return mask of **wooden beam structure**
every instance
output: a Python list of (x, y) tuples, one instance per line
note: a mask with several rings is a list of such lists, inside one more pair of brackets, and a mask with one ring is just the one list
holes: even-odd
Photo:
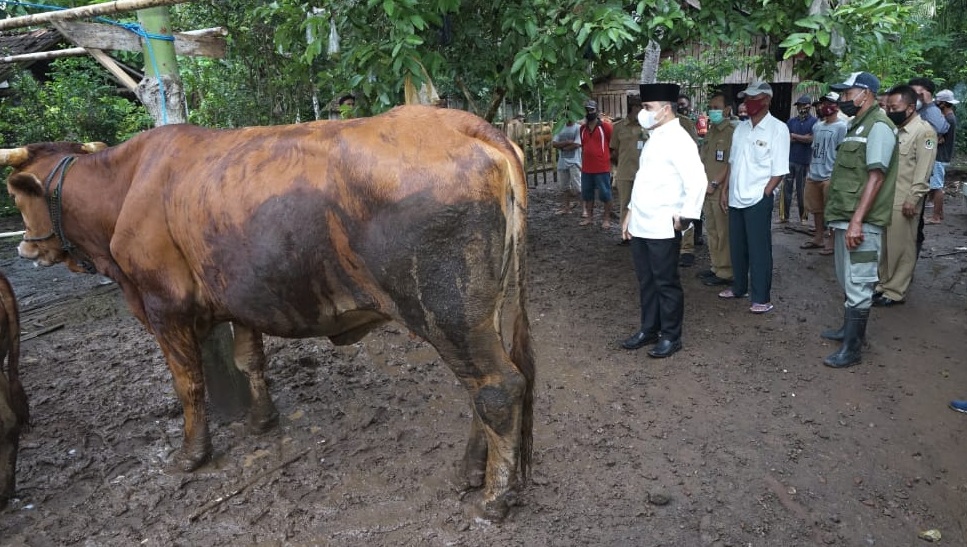
[[(73, 22), (56, 22), (53, 26), (78, 47), (120, 51), (142, 51), (143, 46), (141, 37), (127, 30), (113, 25)], [(175, 53), (181, 56), (196, 56), (212, 58), (224, 58), (227, 50), (227, 30), (220, 27), (173, 33)]]
[(63, 21), (87, 18), (114, 13), (137, 10), (154, 7), (167, 6), (189, 2), (191, 0), (115, 0), (115, 1), (61, 10), (4, 19), (0, 19), (0, 30), (4, 30), (50, 23), (57, 21)]

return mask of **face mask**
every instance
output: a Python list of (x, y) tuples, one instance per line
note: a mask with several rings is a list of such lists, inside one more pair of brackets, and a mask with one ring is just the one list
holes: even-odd
[(586, 119), (589, 123), (590, 122), (594, 121), (598, 116), (597, 112), (587, 112), (586, 115)]
[(898, 127), (902, 126), (906, 121), (910, 117), (906, 111), (901, 111), (899, 112), (888, 112), (887, 115), (890, 120)]
[(860, 108), (860, 106), (855, 103), (856, 98), (848, 101), (837, 101), (837, 105), (840, 111), (842, 111), (846, 116), (852, 117), (856, 115)]
[(916, 109), (917, 111), (921, 110), (923, 106), (923, 103), (919, 98), (916, 103)]
[(722, 110), (709, 110), (708, 115), (710, 122), (714, 124), (718, 124), (722, 122), (724, 118)]
[(755, 116), (762, 112), (766, 107), (766, 101), (762, 100), (746, 100), (745, 102), (747, 113), (748, 111), (749, 116)]
[(745, 121), (749, 119), (749, 116), (746, 114), (741, 114), (743, 115), (739, 115), (738, 118), (741, 121)]
[(642, 109), (637, 116), (638, 122), (640, 126), (646, 129), (650, 129), (657, 124), (655, 112)]
[(681, 105), (677, 105), (677, 113), (680, 114), (684, 115), (688, 113), (688, 106)]
[(810, 112), (808, 108), (803, 108), (805, 109), (800, 109), (798, 110), (798, 114), (801, 119), (804, 119), (808, 117)]
[(832, 104), (826, 104), (820, 108), (821, 115), (825, 118), (831, 116), (837, 112), (837, 107)]

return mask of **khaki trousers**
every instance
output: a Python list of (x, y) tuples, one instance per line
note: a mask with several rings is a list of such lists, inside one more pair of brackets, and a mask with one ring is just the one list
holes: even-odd
[(884, 243), (882, 248), (878, 270), (879, 282), (875, 290), (891, 300), (898, 301), (904, 300), (907, 291), (911, 283), (917, 260), (917, 229), (919, 220), (917, 216), (910, 218), (905, 217), (900, 210), (894, 209), (892, 216), (891, 224), (885, 230)]
[(615, 184), (618, 190), (620, 202), (620, 214), (621, 222), (623, 222), (627, 214), (632, 192), (634, 180), (632, 179), (616, 179)]
[(704, 218), (704, 225), (706, 233), (706, 244), (710, 254), (711, 269), (720, 279), (733, 279), (733, 273), (731, 261), (729, 239), (729, 221), (727, 211), (723, 211), (719, 204), (721, 195), (723, 190), (721, 186), (714, 190), (712, 194), (707, 194), (703, 206)]

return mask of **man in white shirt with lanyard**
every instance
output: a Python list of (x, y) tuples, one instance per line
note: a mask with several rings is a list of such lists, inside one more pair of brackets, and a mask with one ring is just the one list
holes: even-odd
[(634, 350), (649, 344), (656, 344), (647, 354), (655, 358), (669, 357), (682, 348), (681, 336), (684, 311), (684, 295), (680, 280), (678, 266), (682, 231), (701, 215), (707, 182), (703, 165), (693, 140), (679, 122), (675, 111), (680, 87), (675, 84), (647, 84), (640, 86), (642, 109), (638, 115), (639, 124), (652, 132), (641, 153), (627, 214), (622, 224), (622, 238), (630, 241), (634, 265), (639, 286), (641, 311), (640, 330), (621, 343), (625, 349)]

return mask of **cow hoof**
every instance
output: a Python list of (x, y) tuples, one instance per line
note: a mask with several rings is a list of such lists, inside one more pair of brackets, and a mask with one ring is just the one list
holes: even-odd
[(266, 414), (260, 413), (254, 413), (250, 414), (247, 424), (248, 431), (252, 434), (262, 434), (272, 429), (279, 424), (279, 416), (276, 410), (273, 408), (271, 412)]
[(508, 492), (503, 495), (488, 501), (481, 498), (475, 501), (472, 505), (472, 517), (476, 520), (491, 523), (497, 523), (501, 522), (506, 518), (511, 506), (516, 505), (516, 501), (517, 497), (515, 492)]
[(190, 472), (194, 471), (206, 463), (211, 459), (211, 446), (196, 448), (180, 449), (176, 454), (172, 465), (182, 472)]

